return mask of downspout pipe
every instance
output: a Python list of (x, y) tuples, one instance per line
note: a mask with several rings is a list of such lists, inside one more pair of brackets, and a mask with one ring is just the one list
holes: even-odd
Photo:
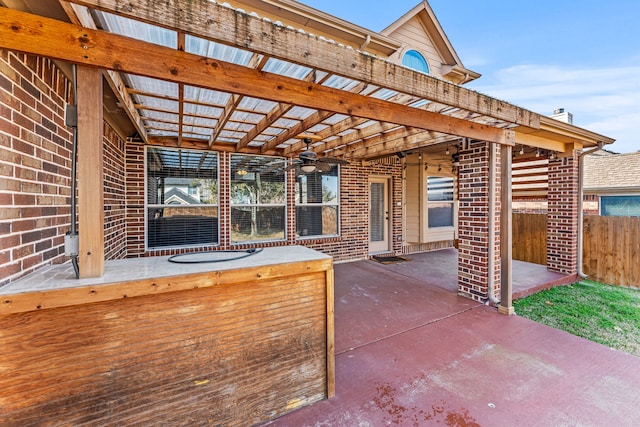
[(584, 159), (586, 155), (594, 153), (603, 149), (604, 145), (604, 142), (599, 142), (597, 147), (587, 151), (583, 151), (579, 156), (579, 160), (578, 165), (579, 169), (578, 182), (578, 222), (577, 245), (577, 273), (580, 278), (585, 279), (588, 277), (583, 270), (583, 235), (584, 229), (583, 222), (584, 218), (583, 207), (583, 192), (584, 170)]
[(488, 201), (488, 272), (487, 276), (488, 282), (488, 301), (496, 306), (500, 304), (500, 300), (495, 295), (495, 219), (496, 197), (496, 170), (497, 166), (496, 155), (496, 146), (494, 142), (489, 142), (488, 149), (489, 154)]
[(71, 172), (71, 183), (70, 222), (70, 230), (65, 236), (65, 254), (70, 257), (77, 280), (79, 278), (78, 245), (77, 216), (77, 147), (78, 143), (77, 130), (77, 69), (74, 63), (72, 70), (72, 80), (73, 104), (67, 106), (65, 121), (67, 126), (73, 128), (72, 136), (73, 140), (72, 145)]

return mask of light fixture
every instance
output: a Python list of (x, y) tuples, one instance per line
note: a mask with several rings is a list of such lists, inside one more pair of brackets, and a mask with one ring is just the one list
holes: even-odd
[(555, 154), (554, 152), (550, 152), (549, 157), (550, 160), (554, 160), (555, 158)]
[(305, 173), (311, 173), (315, 171), (316, 169), (316, 168), (315, 164), (305, 164), (301, 166), (301, 170)]
[(524, 147), (525, 146), (521, 145), (521, 150), (520, 148), (519, 154), (522, 155), (524, 154)]
[(538, 148), (536, 152), (536, 157), (540, 157), (540, 153), (541, 155), (540, 150), (539, 148)]
[(448, 155), (450, 154), (449, 146), (447, 142), (447, 146), (445, 154)]
[(240, 176), (244, 176), (247, 175), (248, 172), (247, 171), (243, 169), (240, 169), (235, 173)]

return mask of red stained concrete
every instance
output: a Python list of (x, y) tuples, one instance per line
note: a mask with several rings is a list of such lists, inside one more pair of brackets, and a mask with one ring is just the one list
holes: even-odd
[[(411, 255), (412, 261), (388, 266), (369, 261), (336, 265), (335, 319), (336, 325), (336, 397), (290, 413), (268, 424), (272, 426), (421, 426), (428, 425), (475, 426), (639, 426), (640, 420), (640, 359), (516, 316), (499, 315), (495, 309), (455, 295), (451, 287), (451, 278), (455, 276), (455, 262), (445, 267), (446, 253)], [(532, 267), (538, 279), (558, 278)], [(526, 287), (547, 286), (543, 282), (526, 281)], [(518, 276), (514, 263), (514, 283)]]

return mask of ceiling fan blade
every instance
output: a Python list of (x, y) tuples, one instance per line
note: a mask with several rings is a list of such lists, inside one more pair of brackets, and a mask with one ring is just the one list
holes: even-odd
[(316, 165), (316, 169), (320, 172), (327, 172), (331, 170), (332, 168), (332, 164), (324, 162), (317, 162)]
[(317, 162), (323, 163), (344, 165), (349, 164), (349, 162), (345, 160), (339, 158), (333, 157), (322, 157), (317, 160)]

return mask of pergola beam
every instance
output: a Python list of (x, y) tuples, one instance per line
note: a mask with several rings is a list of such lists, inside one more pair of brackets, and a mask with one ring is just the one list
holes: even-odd
[(305, 107), (393, 123), (401, 125), (504, 144), (513, 144), (513, 132), (481, 124), (426, 111), (295, 79), (264, 72), (192, 54), (98, 30), (93, 30), (51, 19), (5, 8), (0, 18), (0, 47), (95, 67), (99, 67), (236, 94), (258, 97), (278, 102), (288, 102)]
[(73, 0), (73, 2), (186, 33), (218, 42), (353, 79), (402, 92), (409, 92), (413, 95), (487, 116), (536, 129), (540, 127), (540, 116), (530, 111), (462, 87), (361, 52), (343, 47), (312, 36), (209, 1), (178, 0), (170, 2), (159, 2), (148, 0), (128, 0), (124, 8), (121, 0)]

